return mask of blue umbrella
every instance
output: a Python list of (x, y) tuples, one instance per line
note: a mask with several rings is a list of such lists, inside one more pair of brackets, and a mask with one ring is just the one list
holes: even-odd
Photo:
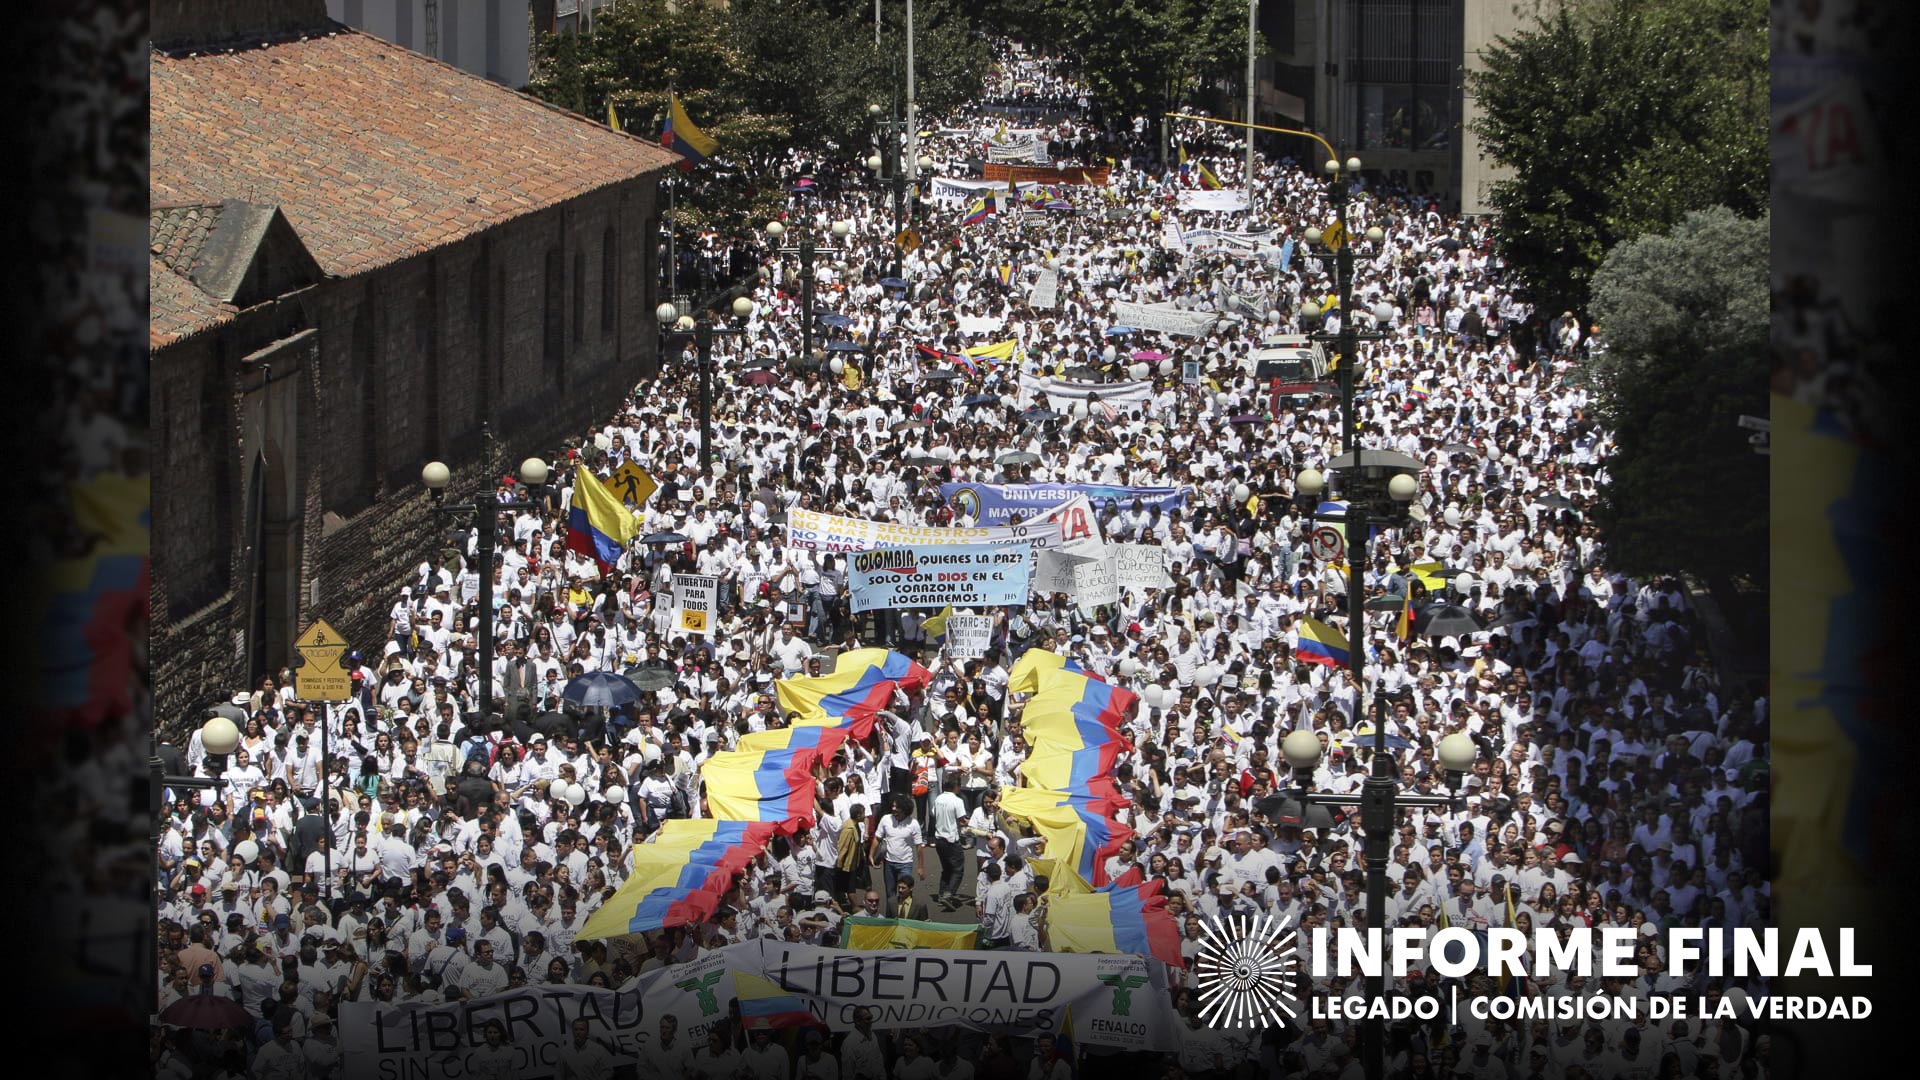
[(1103, 332), (1105, 336), (1113, 337), (1124, 336), (1137, 332), (1135, 328), (1122, 325), (1115, 325), (1107, 328)]
[(879, 279), (878, 283), (884, 287), (898, 289), (904, 289), (908, 284), (904, 279), (896, 277), (886, 277)]
[(1037, 423), (1043, 422), (1057, 418), (1060, 414), (1042, 407), (1034, 407), (1022, 413), (1022, 418), (1028, 422)]
[(607, 671), (590, 671), (568, 681), (562, 692), (563, 700), (582, 707), (618, 708), (639, 700), (641, 696), (641, 690), (626, 676)]
[(818, 321), (825, 325), (835, 327), (845, 327), (850, 326), (852, 322), (851, 318), (842, 314), (830, 313), (818, 316)]
[(961, 403), (964, 406), (975, 406), (987, 404), (1000, 404), (1000, 397), (990, 394), (975, 394), (964, 398)]
[(864, 351), (864, 347), (857, 343), (850, 340), (837, 340), (829, 343), (824, 346), (827, 351), (846, 352), (859, 352)]

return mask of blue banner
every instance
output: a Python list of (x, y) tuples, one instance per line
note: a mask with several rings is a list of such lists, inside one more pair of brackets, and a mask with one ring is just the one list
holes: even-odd
[(1032, 484), (1006, 485), (949, 483), (940, 486), (942, 498), (960, 511), (973, 517), (978, 526), (1008, 525), (1016, 515), (1025, 520), (1080, 495), (1088, 497), (1096, 513), (1103, 512), (1112, 500), (1124, 511), (1131, 509), (1135, 500), (1139, 500), (1145, 510), (1159, 507), (1162, 513), (1185, 506), (1190, 490), (1186, 487), (1135, 487), (1081, 484)]
[(848, 556), (849, 590), (852, 610), (958, 607), (988, 607), (1026, 603), (1031, 570), (1031, 554), (1026, 545), (916, 545), (860, 551)]

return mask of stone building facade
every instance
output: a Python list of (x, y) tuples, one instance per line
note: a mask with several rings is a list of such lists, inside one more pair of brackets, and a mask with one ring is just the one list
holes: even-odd
[(291, 640), (315, 618), (325, 618), (355, 645), (378, 655), (395, 586), (442, 549), (451, 520), (428, 513), (419, 468), (435, 458), (454, 467), (454, 495), (469, 497), (526, 455), (554, 456), (562, 439), (612, 412), (636, 379), (658, 361), (653, 318), (658, 174), (675, 160), (667, 151), (327, 20), (317, 0), (231, 48), (192, 36), (209, 24), (155, 27), (151, 244), (154, 469), (152, 607), (156, 708), (163, 724), (289, 664)]

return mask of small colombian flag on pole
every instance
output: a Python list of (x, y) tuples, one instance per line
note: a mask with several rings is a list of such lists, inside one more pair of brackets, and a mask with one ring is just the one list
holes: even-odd
[(569, 507), (567, 549), (594, 559), (603, 572), (610, 571), (638, 529), (633, 516), (619, 499), (583, 466), (577, 473)]
[(1206, 190), (1220, 190), (1223, 186), (1222, 182), (1202, 163), (1196, 163), (1199, 186)]
[(699, 129), (690, 119), (675, 94), (670, 92), (670, 109), (664, 125), (660, 141), (663, 146), (681, 155), (683, 159), (678, 165), (682, 172), (690, 172), (694, 165), (704, 162), (718, 150), (718, 143)]
[(607, 106), (607, 124), (611, 130), (618, 132), (623, 130), (615, 110), (614, 103), (609, 99)]

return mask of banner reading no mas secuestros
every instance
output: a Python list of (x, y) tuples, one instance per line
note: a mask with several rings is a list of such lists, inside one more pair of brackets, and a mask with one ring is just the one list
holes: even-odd
[(859, 552), (848, 557), (850, 605), (855, 613), (867, 610), (954, 606), (982, 607), (1025, 603), (1032, 561), (1028, 552), (1020, 547), (985, 545), (916, 545)]

